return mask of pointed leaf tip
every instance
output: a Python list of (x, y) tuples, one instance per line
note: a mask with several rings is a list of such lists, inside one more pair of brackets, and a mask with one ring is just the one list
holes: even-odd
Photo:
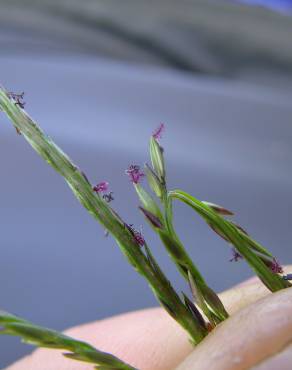
[(163, 150), (157, 141), (154, 137), (151, 137), (150, 142), (150, 154), (152, 165), (156, 174), (157, 174), (160, 181), (163, 185), (165, 182), (165, 168), (164, 161)]
[(158, 217), (157, 217), (153, 214), (147, 210), (140, 206), (139, 208), (142, 212), (146, 218), (150, 223), (153, 227), (161, 229), (163, 228), (163, 226), (161, 222)]
[(214, 203), (209, 202), (205, 201), (202, 201), (202, 203), (208, 206), (216, 212), (221, 215), (233, 216), (234, 214), (233, 212), (221, 206)]

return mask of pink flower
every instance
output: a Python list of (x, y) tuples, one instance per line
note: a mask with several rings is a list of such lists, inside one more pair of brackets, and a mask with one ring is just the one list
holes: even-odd
[(125, 225), (128, 229), (132, 235), (137, 244), (142, 247), (143, 246), (145, 245), (145, 240), (142, 234), (134, 228), (132, 224), (128, 225), (129, 224), (125, 224)]
[(100, 183), (99, 183), (95, 186), (93, 187), (93, 191), (97, 193), (103, 193), (107, 191), (108, 189), (109, 183), (104, 181)]
[(273, 258), (273, 260), (269, 267), (270, 267), (271, 271), (275, 273), (283, 273), (283, 269), (279, 262), (275, 259), (277, 258)]
[(144, 246), (145, 242), (144, 238), (140, 232), (135, 230), (135, 233), (134, 238), (136, 242), (137, 242), (139, 246)]
[(157, 139), (161, 139), (162, 135), (163, 130), (164, 132), (165, 126), (162, 122), (159, 127), (154, 131), (152, 135), (154, 139), (159, 140)]
[(131, 182), (135, 184), (138, 184), (145, 175), (144, 174), (141, 170), (140, 172), (140, 166), (136, 165), (130, 165), (128, 169), (125, 171), (126, 173), (129, 177)]

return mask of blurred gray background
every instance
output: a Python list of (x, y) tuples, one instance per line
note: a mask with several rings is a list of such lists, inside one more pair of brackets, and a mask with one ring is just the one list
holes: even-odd
[[(236, 213), (235, 219), (285, 263), (292, 260), (290, 211), (292, 207), (291, 186), (292, 133), (291, 120), (292, 25), (290, 13), (228, 1), (195, 0), (169, 1), (104, 1), (32, 1), (1, 0), (0, 5), (0, 59), (1, 81), (10, 91), (25, 92), (26, 109), (85, 172), (92, 182), (108, 180), (115, 195), (115, 207), (127, 221), (139, 228), (144, 222), (137, 209), (138, 201), (124, 171), (130, 163), (141, 164), (148, 160), (148, 138), (161, 121), (166, 123), (166, 130), (162, 142), (166, 152), (169, 187), (182, 187), (199, 198), (224, 205)], [(1, 246), (1, 307), (43, 325), (60, 329), (127, 311), (157, 305), (148, 286), (127, 264), (111, 237), (105, 238), (102, 228), (83, 210), (60, 177), (38, 157), (21, 136), (17, 135), (5, 117), (1, 114), (0, 143), (1, 188), (0, 196)], [(244, 263), (230, 263), (230, 250), (227, 244), (216, 235), (190, 210), (176, 203), (175, 222), (179, 233), (210, 285), (218, 291), (227, 288), (252, 274)], [(157, 258), (177, 288), (187, 289), (165, 254), (159, 242), (145, 225), (143, 231)], [(1, 337), (0, 342), (0, 369), (32, 350), (13, 338)]]

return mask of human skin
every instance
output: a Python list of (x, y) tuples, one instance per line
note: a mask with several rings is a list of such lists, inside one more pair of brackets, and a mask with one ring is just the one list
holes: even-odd
[[(128, 313), (111, 318), (69, 329), (66, 333), (76, 338), (84, 340), (102, 350), (112, 353), (141, 370), (231, 370), (253, 369), (258, 370), (291, 369), (292, 359), (292, 300), (292, 289), (286, 289), (272, 295), (257, 278), (255, 278), (224, 292), (220, 295), (231, 317), (217, 328), (199, 345), (194, 349), (190, 344), (186, 333), (161, 308), (154, 308)], [(72, 361), (61, 356), (61, 351), (40, 349), (36, 351), (31, 355), (10, 366), (5, 370), (93, 370), (92, 365)], [(291, 272), (292, 265), (284, 269)]]

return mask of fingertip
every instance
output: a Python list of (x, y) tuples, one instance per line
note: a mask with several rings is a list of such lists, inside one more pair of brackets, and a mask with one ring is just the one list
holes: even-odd
[[(233, 314), (250, 304), (266, 296), (271, 293), (260, 280), (256, 275), (235, 286), (223, 292), (219, 295), (223, 302), (227, 310), (231, 314)], [(283, 267), (284, 271), (284, 275), (292, 271), (292, 265), (287, 265)]]
[(88, 341), (101, 350), (112, 353), (134, 366), (140, 369), (154, 369), (161, 370), (170, 369), (177, 365), (191, 352), (193, 348), (189, 342), (187, 334), (184, 331), (165, 311), (158, 307), (136, 311), (120, 315), (91, 324), (87, 324), (77, 328), (70, 329), (67, 333), (80, 339)]
[(176, 370), (208, 370), (216, 366), (216, 370), (239, 370), (252, 368), (258, 364), (279, 351), (292, 340), (292, 318), (291, 314), (292, 298), (292, 289), (290, 288), (269, 295), (246, 307), (230, 318), (215, 329), (186, 359)]

